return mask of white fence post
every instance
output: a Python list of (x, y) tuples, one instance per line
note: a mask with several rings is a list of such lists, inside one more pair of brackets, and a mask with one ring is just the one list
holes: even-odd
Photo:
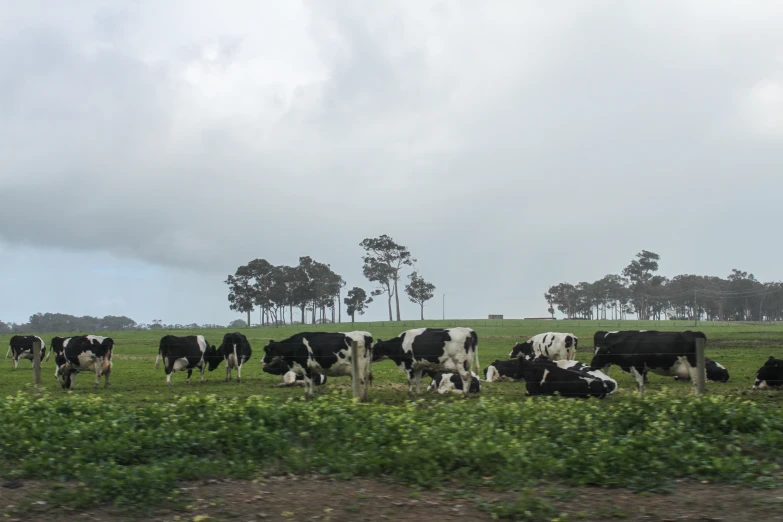
[(704, 394), (706, 387), (706, 372), (705, 349), (706, 340), (702, 338), (696, 338), (695, 340), (697, 363), (696, 390), (696, 394)]

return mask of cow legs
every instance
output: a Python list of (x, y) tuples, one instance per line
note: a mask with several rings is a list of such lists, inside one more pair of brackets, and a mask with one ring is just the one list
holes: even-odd
[(423, 373), (422, 369), (416, 369), (414, 372), (414, 377), (416, 388), (416, 394), (420, 394), (420, 390), (422, 374)]
[(241, 381), (241, 372), (242, 362), (240, 362), (238, 363), (237, 372), (237, 382), (240, 383)]
[(94, 361), (95, 367), (95, 375), (96, 379), (94, 384), (94, 388), (98, 387), (100, 383), (100, 378), (102, 374), (103, 359), (101, 358), (98, 359)]
[(104, 389), (108, 388), (109, 386), (110, 370), (105, 372), (104, 373), (104, 380), (105, 378), (104, 385)]
[(226, 370), (225, 381), (227, 382), (230, 380), (231, 376), (231, 368), (228, 359), (225, 359), (226, 365)]
[(167, 386), (171, 387), (172, 386), (171, 377), (171, 370), (167, 368), (166, 369), (166, 382)]
[(466, 399), (468, 397), (470, 386), (472, 382), (472, 377), (470, 371), (464, 372), (464, 371), (459, 373), (463, 386), (463, 395)]
[(640, 396), (643, 396), (644, 391), (645, 373), (643, 369), (641, 372), (634, 367), (631, 367), (630, 370), (631, 375), (636, 379), (637, 383), (638, 389)]
[(307, 400), (311, 399), (314, 395), (314, 388), (313, 377), (312, 373), (309, 368), (305, 368), (303, 378), (305, 390), (305, 396)]
[(13, 369), (17, 369), (18, 365), (18, 359), (19, 358), (15, 357), (13, 359)]
[(11, 348), (10, 345), (7, 351), (6, 357), (4, 358), (8, 359), (11, 353)]
[(190, 379), (192, 375), (192, 370), (190, 367), (187, 372), (186, 384), (190, 384)]
[(204, 374), (205, 370), (205, 365), (202, 365), (200, 368), (200, 383), (204, 384), (203, 383), (205, 382), (205, 378)]

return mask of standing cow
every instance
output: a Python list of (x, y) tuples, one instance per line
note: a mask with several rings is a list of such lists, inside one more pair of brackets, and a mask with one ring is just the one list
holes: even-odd
[(83, 371), (94, 371), (96, 378), (94, 388), (100, 384), (100, 377), (104, 376), (104, 388), (109, 387), (109, 380), (113, 365), (112, 358), (114, 343), (113, 338), (91, 335), (69, 337), (63, 344), (62, 350), (55, 355), (55, 361), (56, 367), (55, 376), (63, 389), (73, 389), (75, 375)]
[(546, 332), (548, 333), (537, 334), (524, 343), (517, 343), (509, 354), (509, 358), (514, 358), (523, 357), (530, 359), (537, 356), (542, 355), (553, 361), (560, 360), (574, 360), (578, 343), (578, 339), (573, 333)]
[(51, 342), (50, 349), (47, 354), (45, 360), (48, 361), (51, 355), (61, 355), (63, 351), (65, 346), (70, 338), (64, 338), (59, 336), (55, 336)]
[(681, 332), (638, 331), (597, 332), (594, 335), (595, 353), (590, 365), (593, 369), (604, 369), (613, 364), (619, 366), (624, 372), (629, 373), (636, 379), (639, 393), (643, 394), (646, 375), (650, 372), (665, 376), (673, 376), (684, 371), (696, 385), (696, 339), (707, 339), (702, 332), (685, 331)]
[(17, 369), (19, 359), (28, 359), (33, 363), (33, 343), (37, 341), (40, 342), (40, 358), (43, 363), (46, 352), (46, 345), (42, 338), (37, 336), (31, 335), (23, 336), (15, 335), (10, 339), (9, 348), (6, 358), (8, 357), (8, 353), (12, 354), (13, 368)]
[(190, 384), (190, 379), (194, 368), (199, 368), (201, 376), (201, 384), (205, 380), (204, 371), (208, 363), (216, 358), (220, 359), (215, 346), (210, 346), (203, 335), (178, 336), (166, 335), (161, 339), (154, 369), (159, 369), (160, 360), (163, 359), (167, 385), (172, 387), (171, 376), (172, 372), (187, 370), (186, 384)]
[(294, 373), (301, 376), (304, 383), (306, 397), (311, 398), (314, 393), (314, 374), (330, 376), (352, 376), (352, 363), (351, 348), (354, 341), (358, 344), (358, 357), (357, 366), (362, 400), (366, 398), (367, 388), (369, 384), (369, 372), (371, 356), (371, 347), (365, 340), (364, 332), (333, 333), (325, 332), (301, 332), (279, 342), (271, 340), (264, 349), (265, 354), (261, 362), (262, 366), (273, 363), (278, 359), (284, 361)]
[(479, 372), (478, 347), (478, 337), (473, 329), (465, 327), (445, 328), (423, 328), (413, 329), (402, 332), (399, 336), (387, 341), (378, 340), (373, 349), (373, 361), (379, 361), (389, 358), (407, 375), (409, 386), (409, 394), (413, 389), (413, 384), (416, 383), (416, 392), (420, 393), (420, 388), (422, 372), (426, 370), (448, 373), (458, 373), (463, 383), (463, 394), (467, 398), (471, 384), (471, 375), (474, 356), (476, 360), (476, 371)]
[(209, 371), (214, 371), (224, 359), (226, 363), (226, 382), (232, 379), (232, 369), (237, 368), (237, 383), (241, 382), (241, 369), (244, 363), (250, 359), (252, 354), (252, 349), (245, 335), (238, 332), (225, 334), (222, 343), (217, 349), (217, 357), (213, 357), (209, 359), (208, 366)]

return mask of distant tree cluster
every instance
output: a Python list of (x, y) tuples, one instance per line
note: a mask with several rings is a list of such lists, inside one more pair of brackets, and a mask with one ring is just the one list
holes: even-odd
[(83, 332), (112, 331), (136, 329), (140, 326), (134, 320), (124, 316), (107, 316), (100, 318), (89, 316), (78, 317), (66, 314), (54, 313), (36, 313), (29, 318), (29, 322), (21, 324), (0, 322), (0, 334), (22, 334), (68, 332)]
[(550, 287), (544, 296), (549, 306), (549, 312), (554, 318), (555, 308), (570, 318), (603, 319), (625, 319), (628, 314), (636, 314), (638, 319), (692, 319), (754, 321), (783, 319), (783, 284), (776, 282), (761, 283), (753, 275), (735, 268), (727, 278), (684, 274), (670, 278), (657, 274), (660, 255), (643, 249), (619, 275), (610, 274), (595, 282), (563, 283)]
[[(229, 287), (228, 299), (230, 309), (247, 314), (247, 324), (250, 324), (250, 313), (258, 308), (260, 312), (260, 324), (285, 325), (288, 311), (288, 324), (294, 324), (294, 310), (297, 310), (301, 324), (311, 324), (341, 321), (340, 294), (346, 283), (341, 276), (335, 273), (328, 264), (317, 262), (308, 256), (300, 257), (298, 266), (273, 265), (264, 259), (256, 259), (240, 267), (224, 281)], [(396, 320), (400, 322), (399, 282), (404, 266), (412, 267), (416, 261), (406, 247), (397, 243), (386, 234), (375, 238), (364, 239), (359, 245), (366, 251), (363, 260), (363, 275), (378, 286), (368, 295), (364, 288), (354, 287), (348, 291), (343, 303), (353, 323), (356, 314), (362, 315), (375, 297), (387, 294), (389, 319), (394, 321), (392, 303), (394, 298), (396, 313)], [(408, 276), (411, 282), (405, 288), (409, 300), (420, 305), (422, 320), (424, 303), (433, 297), (435, 288), (414, 272)]]

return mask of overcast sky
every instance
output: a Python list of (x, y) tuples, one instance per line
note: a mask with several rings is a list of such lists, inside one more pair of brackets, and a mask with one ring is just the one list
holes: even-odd
[[(594, 280), (622, 269), (641, 248), (659, 253), (663, 274), (699, 273), (726, 277), (734, 267), (752, 272), (761, 280), (782, 280), (781, 199), (783, 192), (783, 1), (441, 1), (413, 0), (159, 1), (3, 1), (0, 28), (0, 320), (24, 323), (33, 312), (129, 316), (139, 322), (224, 323), (242, 316), (228, 310), (226, 276), (254, 257), (292, 265), (304, 254), (331, 265), (352, 286), (373, 287), (361, 275), (361, 239), (387, 234), (411, 249), (421, 274), (438, 287), (425, 315), (440, 318), (444, 292), (447, 317), (546, 316), (544, 293), (551, 284)], [(384, 319), (387, 307), (378, 301), (364, 318)], [(416, 319), (418, 307), (404, 300), (403, 316)]]

